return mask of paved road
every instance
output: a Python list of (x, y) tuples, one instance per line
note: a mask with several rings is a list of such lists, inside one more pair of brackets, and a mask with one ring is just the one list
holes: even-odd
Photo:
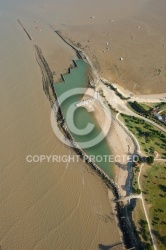
[(134, 135), (135, 134), (132, 134), (130, 130), (126, 127), (124, 123), (120, 121), (118, 117), (119, 116), (119, 112), (116, 116), (116, 118), (118, 122), (123, 128), (132, 140), (133, 142), (134, 140), (134, 143), (137, 153), (141, 155), (141, 150), (140, 145), (137, 139)]
[(136, 117), (146, 121), (147, 122), (158, 128), (164, 132), (165, 133), (166, 133), (166, 129), (153, 121), (152, 121), (149, 119), (139, 115), (134, 112), (128, 108), (127, 103), (127, 102), (119, 98), (121, 97), (117, 96), (115, 92), (106, 86), (101, 82), (100, 81), (97, 85), (97, 89), (103, 89), (104, 93), (109, 104), (119, 112), (127, 115)]
[[(166, 129), (162, 127), (154, 122), (148, 119), (136, 114), (131, 110), (128, 108), (126, 102), (118, 97), (113, 90), (111, 90), (102, 83), (101, 79), (92, 62), (89, 58), (85, 53), (86, 52), (81, 51), (82, 53), (86, 58), (88, 62), (92, 69), (94, 75), (96, 79), (95, 78), (96, 87), (98, 88), (102, 88), (106, 93), (108, 95), (106, 99), (112, 107), (119, 111), (119, 112), (132, 116), (137, 117), (146, 121), (150, 123), (156, 127), (160, 129), (164, 132), (166, 132)], [(154, 249), (157, 250), (156, 244), (155, 243), (154, 236), (153, 236), (150, 223), (146, 210), (143, 197), (142, 198), (142, 194), (139, 198), (141, 198), (145, 214), (148, 225), (149, 230), (153, 245)], [(140, 181), (140, 177), (143, 164), (142, 163), (141, 168), (138, 178), (138, 185), (141, 190)], [(134, 135), (129, 135), (133, 137), (136, 142), (139, 152), (140, 150), (140, 146), (137, 140)], [(102, 105), (104, 109), (107, 114), (109, 113), (103, 102), (100, 102)], [(128, 130), (126, 127), (125, 131)], [(79, 50), (79, 48), (75, 48), (78, 50)], [(119, 122), (120, 122), (118, 118), (117, 120)], [(125, 129), (125, 124), (124, 127)]]

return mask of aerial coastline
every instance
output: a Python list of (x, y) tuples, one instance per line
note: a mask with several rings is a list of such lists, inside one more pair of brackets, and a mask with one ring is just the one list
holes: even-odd
[[(1, 54), (0, 65), (0, 81), (1, 85), (0, 112), (1, 122), (0, 130), (2, 158), (1, 163), (1, 182), (2, 193), (0, 199), (1, 238), (0, 243), (2, 249), (25, 250), (79, 249), (96, 250), (112, 249), (165, 250), (166, 216), (165, 206), (166, 142), (166, 97), (165, 78), (166, 74), (165, 57), (166, 40), (164, 23), (166, 6), (164, 0), (155, 1), (149, 0), (122, 1), (118, 0), (86, 0), (82, 3), (77, 0), (63, 1), (51, 1), (25, 2), (18, 0), (8, 0), (0, 5), (0, 50)], [(59, 98), (60, 94), (55, 87), (63, 83), (62, 93), (67, 89), (76, 87), (81, 81), (77, 59), (87, 65), (86, 73), (82, 71), (86, 80), (83, 85), (85, 91), (75, 105), (78, 111), (76, 125), (81, 124), (80, 128), (92, 121), (102, 131), (105, 145), (89, 151), (81, 147), (69, 127), (67, 117)], [(60, 157), (61, 161), (27, 161), (27, 157), (35, 158), (44, 155)], [(105, 164), (90, 156), (102, 156), (105, 152), (112, 161)], [(76, 84), (70, 85), (68, 80), (73, 74)], [(78, 161), (61, 160), (66, 155)], [(83, 112), (87, 112), (89, 116), (82, 117)], [(60, 135), (56, 134), (58, 128)], [(93, 155), (87, 153), (92, 151)]]
[[(119, 186), (124, 188), (120, 190), (120, 197), (124, 196), (129, 195), (132, 193), (132, 185), (131, 187), (132, 179), (132, 174), (131, 176), (132, 171), (131, 169), (132, 165), (131, 163), (127, 164), (127, 162), (123, 162), (123, 166), (126, 166), (127, 174), (125, 173), (124, 168), (122, 174), (118, 172), (118, 175), (116, 171), (116, 178), (118, 185)], [(135, 137), (125, 126), (120, 120), (118, 120), (118, 113), (115, 118), (118, 122), (118, 126), (122, 126), (123, 136), (120, 138), (125, 138), (126, 131), (129, 138), (127, 139), (126, 137), (126, 141), (131, 140), (131, 144), (132, 145), (128, 144), (129, 153), (132, 155), (133, 154), (142, 154), (141, 152), (139, 143)], [(94, 73), (93, 77), (93, 81), (91, 82), (92, 86), (92, 89), (95, 85), (95, 91), (91, 90), (90, 89), (91, 95), (92, 97), (96, 95), (96, 85), (97, 87), (97, 92), (99, 92), (101, 87), (101, 80), (98, 75), (96, 70), (92, 63), (88, 57), (81, 49), (76, 47), (77, 46), (72, 45), (77, 52), (77, 53), (81, 54), (81, 57), (88, 61), (88, 62), (92, 68), (92, 72)], [(153, 97), (147, 96), (142, 96), (142, 99), (147, 101), (148, 102), (151, 98), (153, 102), (161, 102), (161, 100), (165, 101), (166, 98), (164, 93), (161, 98), (161, 95)], [(148, 224), (149, 230), (154, 248), (154, 249), (158, 249), (156, 247), (155, 241), (151, 232), (151, 229), (149, 220), (146, 211), (143, 199), (142, 200), (144, 209), (146, 217)], [(96, 118), (98, 121), (102, 128), (102, 117), (100, 112), (98, 111)], [(106, 113), (108, 113), (107, 107), (104, 104), (103, 99), (102, 101), (100, 100)], [(137, 98), (133, 95), (133, 94), (127, 97), (129, 100), (132, 96), (132, 100)], [(115, 141), (119, 141), (117, 140), (116, 139), (113, 143), (112, 148), (116, 148), (115, 143)], [(114, 149), (114, 153), (120, 154), (119, 147), (118, 148), (117, 153)], [(165, 129), (160, 126), (159, 127), (161, 130), (166, 131)], [(158, 125), (156, 123), (152, 122), (154, 125), (158, 127)], [(111, 141), (109, 138), (109, 133), (106, 138)], [(126, 145), (126, 142), (123, 142), (122, 145)], [(106, 96), (102, 94), (102, 98)], [(96, 107), (94, 103), (92, 107)], [(65, 41), (65, 38), (63, 38), (63, 41)], [(68, 45), (71, 42), (67, 42)], [(138, 100), (141, 100), (140, 96)], [(112, 101), (111, 105), (114, 105)], [(122, 161), (118, 163), (122, 164)], [(110, 117), (107, 116), (108, 120)], [(108, 81), (104, 79), (104, 81), (106, 81), (107, 82)], [(124, 96), (121, 93), (122, 97)], [(118, 130), (118, 134), (119, 136), (119, 132)], [(115, 129), (117, 126), (116, 124)], [(114, 133), (111, 134), (115, 134), (115, 131)], [(149, 122), (151, 122), (150, 119)], [(118, 165), (117, 162), (116, 165)], [(139, 178), (138, 181), (139, 183)], [(112, 106), (111, 107), (112, 110)]]

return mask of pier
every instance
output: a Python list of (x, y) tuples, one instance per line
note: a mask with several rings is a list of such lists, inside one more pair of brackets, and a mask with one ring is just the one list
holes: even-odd
[(90, 106), (94, 103), (96, 99), (94, 98), (89, 98), (85, 100), (83, 100), (81, 101), (76, 104), (76, 107), (81, 107), (84, 106), (82, 107)]
[(130, 201), (132, 199), (141, 199), (142, 198), (142, 194), (136, 195), (130, 194), (132, 195), (127, 196), (123, 196), (119, 197), (120, 198), (115, 201), (119, 202), (124, 201), (122, 202), (126, 201)]

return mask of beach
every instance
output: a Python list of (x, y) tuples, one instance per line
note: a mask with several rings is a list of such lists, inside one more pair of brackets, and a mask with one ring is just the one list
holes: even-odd
[(104, 104), (106, 109), (104, 110), (103, 106), (102, 104), (107, 101), (109, 100), (107, 95), (106, 99), (98, 94), (97, 96), (96, 93), (93, 88), (88, 88), (83, 98), (92, 97), (96, 97), (96, 99), (97, 100), (85, 108), (89, 111), (87, 112), (92, 112), (92, 114), (95, 118), (102, 129), (103, 134), (106, 135), (106, 139), (111, 149), (112, 153), (111, 158), (112, 156), (112, 163), (109, 164), (114, 168), (115, 176), (115, 181), (117, 184), (119, 188), (120, 193), (122, 196), (126, 196), (131, 190), (129, 191), (127, 180), (129, 174), (128, 169), (128, 164), (131, 159), (131, 156), (134, 154), (135, 150), (135, 146), (133, 143), (133, 141), (130, 136), (126, 132), (116, 118), (116, 113), (112, 110), (107, 107), (108, 106)]

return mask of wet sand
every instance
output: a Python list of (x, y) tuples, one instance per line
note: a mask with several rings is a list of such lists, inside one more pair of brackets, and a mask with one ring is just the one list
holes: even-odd
[[(33, 26), (33, 22), (29, 14), (33, 14), (35, 18), (39, 23), (34, 23), (34, 33), (40, 33), (40, 28), (44, 25), (51, 25), (52, 30), (59, 30), (76, 44), (79, 43), (96, 66), (101, 76), (136, 94), (145, 94), (166, 93), (166, 87), (165, 83), (166, 75), (166, 31), (165, 27), (166, 17), (166, 4), (165, 0), (161, 0), (157, 1), (153, 0), (126, 0), (125, 2), (121, 0), (86, 0), (82, 2), (75, 0), (71, 0), (67, 1), (63, 0), (50, 0), (46, 2), (42, 0), (37, 3), (31, 0), (27, 3), (23, 3), (19, 0), (17, 0), (19, 3), (20, 14), (24, 13), (24, 17), (29, 18), (30, 26)], [(53, 68), (56, 68), (57, 76), (60, 72), (58, 69), (59, 65), (55, 64), (54, 58), (52, 58), (54, 62), (52, 62)], [(65, 55), (62, 53), (63, 63), (65, 63)], [(12, 7), (17, 10), (16, 5)], [(123, 61), (119, 60), (123, 57)]]
[[(16, 11), (16, 6), (2, 7), (2, 15), (0, 17), (0, 52), (1, 56), (0, 61), (0, 117), (1, 121), (0, 126), (1, 173), (0, 178), (0, 188), (1, 192), (0, 201), (0, 218), (1, 222), (0, 231), (0, 244), (2, 250), (14, 249), (12, 250), (46, 249), (50, 250), (55, 249), (98, 249), (100, 244), (104, 246), (112, 245), (121, 242), (120, 231), (114, 215), (114, 211), (108, 199), (108, 191), (98, 176), (92, 172), (88, 166), (83, 161), (68, 164), (63, 162), (55, 163), (47, 163), (46, 161), (42, 163), (28, 163), (25, 158), (29, 155), (72, 155), (76, 154), (70, 149), (64, 146), (55, 136), (51, 128), (50, 115), (51, 110), (49, 102), (42, 88), (42, 82), (40, 69), (36, 61), (33, 43), (39, 44), (52, 70), (59, 72), (65, 71), (75, 57), (74, 53), (59, 40), (46, 23), (41, 21), (42, 33), (37, 29), (34, 22), (35, 14), (30, 16), (26, 8), (21, 14), (17, 11), (24, 6), (20, 3), (20, 7)], [(32, 37), (34, 41), (29, 40), (17, 21), (17, 17), (20, 19)], [(119, 244), (115, 249), (123, 249)]]
[[(97, 1), (96, 5), (92, 0), (88, 4), (86, 0), (82, 6), (75, 4), (75, 10), (74, 21), (71, 16), (69, 20), (59, 27), (66, 36), (76, 43), (80, 43), (81, 46), (93, 61), (101, 76), (111, 81), (136, 94), (143, 94), (166, 93), (166, 87), (165, 83), (166, 75), (166, 32), (165, 28), (166, 16), (166, 2), (162, 0), (157, 1), (151, 0), (119, 1), (105, 1)], [(119, 60), (123, 57), (123, 61)]]

